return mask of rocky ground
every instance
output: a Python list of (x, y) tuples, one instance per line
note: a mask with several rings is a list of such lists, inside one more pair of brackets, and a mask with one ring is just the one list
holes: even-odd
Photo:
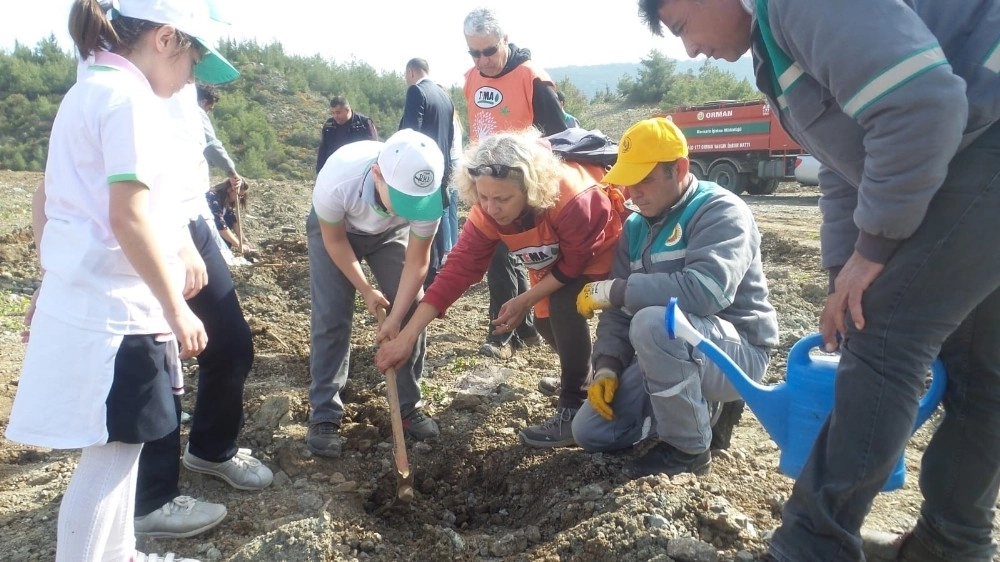
[[(305, 183), (255, 181), (248, 234), (260, 252), (255, 264), (233, 269), (240, 296), (253, 331), (257, 357), (245, 391), (247, 423), (240, 441), (276, 472), (273, 487), (256, 493), (238, 491), (213, 478), (184, 471), (180, 482), (184, 494), (227, 505), (228, 519), (205, 535), (185, 540), (139, 540), (146, 551), (171, 551), (208, 561), (439, 560), (599, 560), (754, 561), (764, 552), (769, 532), (780, 523), (780, 511), (793, 482), (777, 471), (779, 451), (749, 411), (744, 415), (731, 448), (716, 455), (710, 475), (626, 480), (619, 469), (634, 454), (587, 454), (576, 448), (540, 451), (521, 446), (516, 430), (550, 415), (554, 402), (534, 390), (540, 377), (557, 373), (556, 356), (545, 348), (529, 349), (502, 363), (477, 356), (487, 307), (484, 286), (476, 286), (429, 330), (428, 373), (422, 384), (428, 412), (441, 422), (442, 436), (434, 443), (409, 445), (410, 461), (415, 470), (416, 498), (404, 508), (390, 505), (396, 489), (383, 378), (372, 365), (374, 321), (359, 311), (355, 316), (350, 383), (346, 387), (345, 454), (341, 459), (314, 458), (304, 446), (307, 418), (309, 291), (304, 223), (311, 186)], [(797, 339), (813, 331), (825, 296), (825, 276), (818, 266), (817, 192), (786, 183), (775, 196), (747, 198), (762, 229), (765, 266), (782, 329), (781, 344), (767, 376), (774, 383), (784, 378), (786, 352)], [(59, 503), (79, 452), (38, 449), (0, 440), (0, 558), (21, 561), (52, 560)], [(5, 427), (24, 349), (19, 339), (20, 318), (39, 275), (29, 229), (29, 201), (40, 174), (0, 172), (0, 428)], [(918, 431), (906, 455), (910, 474), (904, 489), (879, 496), (868, 522), (879, 529), (902, 531), (914, 523), (920, 504), (914, 473), (930, 430)], [(196, 380), (190, 364), (185, 405), (192, 406)]]

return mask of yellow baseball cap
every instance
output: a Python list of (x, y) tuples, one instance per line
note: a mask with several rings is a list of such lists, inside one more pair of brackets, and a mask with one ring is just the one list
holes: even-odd
[(617, 161), (603, 179), (603, 183), (625, 186), (636, 185), (648, 176), (658, 162), (671, 162), (688, 155), (688, 147), (683, 133), (672, 121), (661, 117), (657, 117), (640, 121), (633, 125), (625, 132), (619, 145)]

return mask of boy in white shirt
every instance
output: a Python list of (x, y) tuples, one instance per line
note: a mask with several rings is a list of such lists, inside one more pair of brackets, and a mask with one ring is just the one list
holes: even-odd
[[(327, 160), (317, 177), (307, 228), (312, 298), (310, 416), (307, 445), (314, 454), (337, 458), (342, 450), (339, 430), (344, 411), (340, 394), (348, 375), (353, 310), (356, 291), (361, 293), (367, 310), (374, 315), (379, 307), (390, 309), (376, 339), (394, 338), (417, 304), (428, 268), (432, 241), (442, 215), (441, 182), (445, 158), (432, 138), (407, 128), (394, 134), (386, 142), (360, 141), (343, 146)], [(404, 431), (411, 438), (422, 441), (440, 434), (436, 422), (422, 413), (419, 385), (425, 353), (425, 339), (422, 334), (410, 359), (396, 372)], [(380, 288), (374, 288), (361, 269), (360, 260), (365, 259)]]

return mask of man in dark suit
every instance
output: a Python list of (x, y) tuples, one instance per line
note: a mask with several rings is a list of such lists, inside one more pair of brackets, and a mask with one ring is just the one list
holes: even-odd
[[(426, 60), (419, 58), (414, 58), (407, 62), (404, 76), (408, 86), (405, 105), (399, 128), (400, 130), (408, 128), (421, 132), (434, 140), (444, 155), (450, 155), (454, 136), (454, 105), (450, 97), (441, 86), (429, 78), (429, 66)], [(440, 224), (432, 246), (431, 261), (424, 284), (425, 288), (431, 284), (441, 266), (445, 250)], [(442, 191), (445, 195), (443, 203), (446, 209), (449, 204), (446, 186), (450, 183), (451, 161), (446, 156), (444, 174), (442, 180)]]

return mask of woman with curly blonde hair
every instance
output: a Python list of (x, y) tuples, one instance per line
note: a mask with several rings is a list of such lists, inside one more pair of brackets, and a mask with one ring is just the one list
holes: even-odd
[(586, 397), (583, 387), (590, 370), (591, 338), (587, 320), (576, 311), (575, 299), (585, 283), (606, 278), (611, 266), (614, 248), (622, 227), (621, 218), (599, 183), (605, 171), (600, 166), (562, 161), (535, 129), (502, 133), (483, 138), (466, 152), (452, 176), (461, 197), (472, 207), (452, 252), (411, 319), (395, 339), (382, 343), (376, 359), (380, 370), (403, 363), (417, 336), (471, 286), (483, 279), (498, 244), (503, 243), (524, 262), (530, 273), (531, 289), (503, 303), (494, 321), (495, 334), (508, 334), (517, 328), (533, 307), (539, 332), (559, 355), (561, 387), (556, 415), (542, 423), (525, 428), (518, 434), (523, 443), (540, 448), (574, 445), (570, 423)]

